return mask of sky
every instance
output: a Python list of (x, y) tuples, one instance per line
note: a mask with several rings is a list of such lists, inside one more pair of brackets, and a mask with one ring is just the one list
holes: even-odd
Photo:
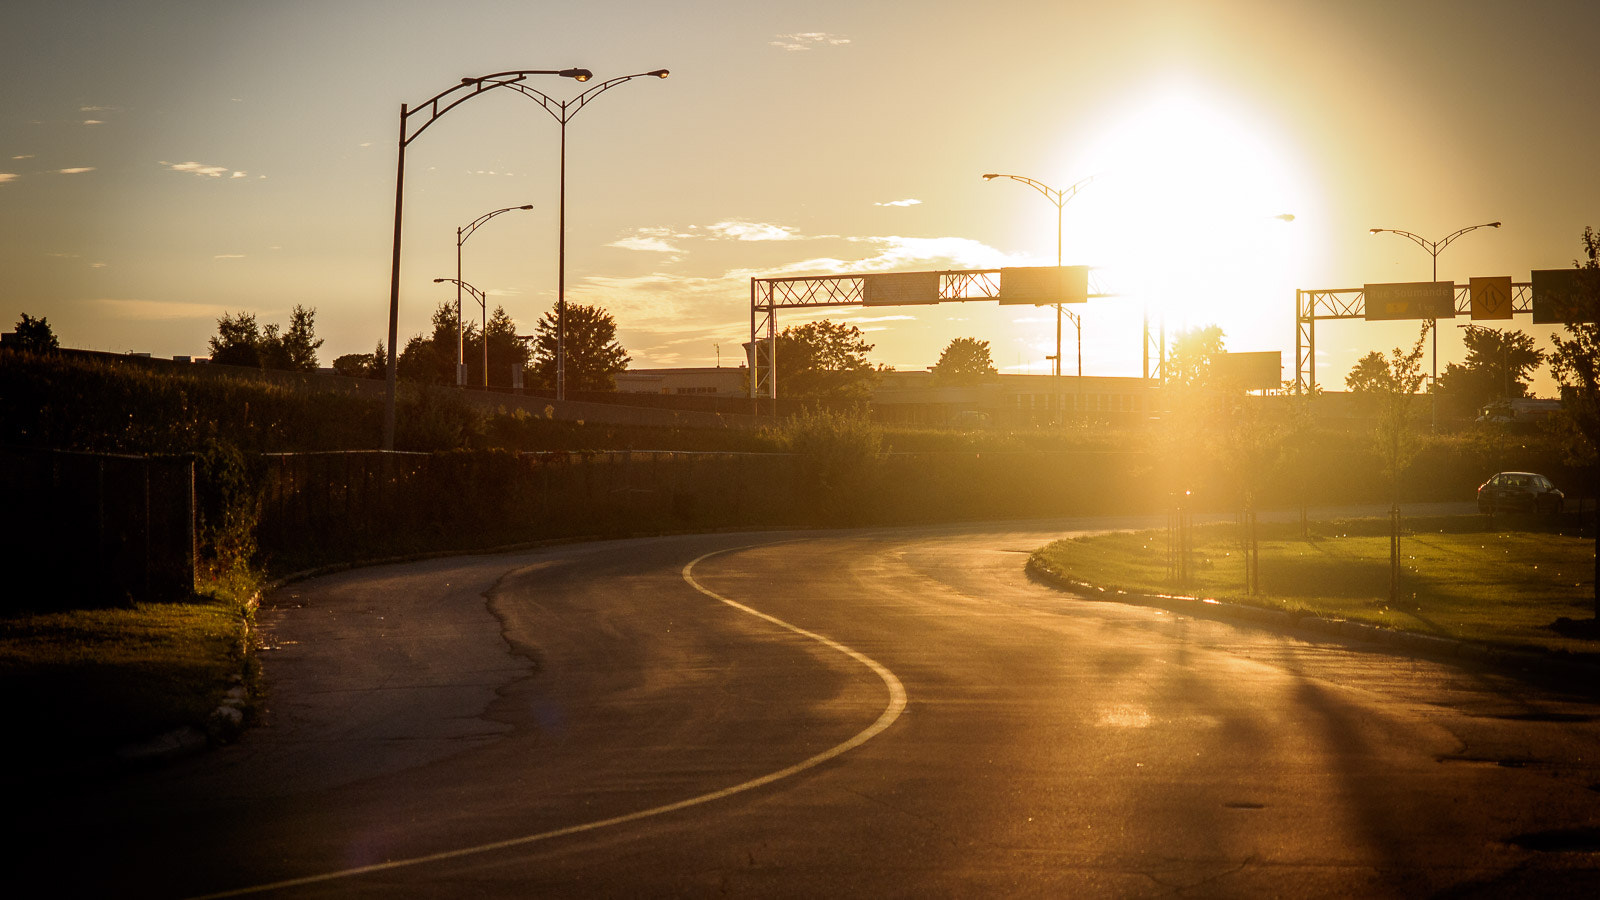
[[(591, 0), (582, 3), (380, 0), (7, 1), (0, 20), (0, 327), (43, 315), (65, 347), (203, 357), (220, 316), (244, 311), (285, 326), (295, 304), (315, 309), (323, 365), (387, 338), (399, 113), (470, 77), (518, 69), (590, 68), (594, 82), (535, 75), (527, 84), (559, 101), (612, 77), (669, 69), (610, 88), (567, 118), (566, 135), (566, 299), (607, 308), (636, 367), (738, 365), (750, 335), (750, 278), (1055, 264), (1058, 207), (1025, 183), (981, 174), (1022, 175), (1061, 190), (1084, 181), (1061, 210), (1062, 262), (1093, 267), (1102, 297), (1079, 306), (1085, 375), (1140, 375), (1143, 321), (1169, 333), (1215, 323), (1231, 351), (1283, 351), (1286, 378), (1294, 376), (1295, 291), (1431, 279), (1430, 253), (1383, 227), (1437, 240), (1461, 227), (1502, 221), (1462, 236), (1438, 255), (1441, 281), (1570, 267), (1585, 225), (1600, 225), (1600, 121), (1589, 104), (1600, 3), (1196, 0), (923, 2)], [(498, 88), (443, 114), (407, 147), (399, 328), (402, 341), (425, 330), (439, 302), (453, 303), (457, 230), (495, 208), (534, 205), (487, 221), (462, 247), (462, 274), (529, 332), (556, 301), (562, 127), (531, 98)], [(780, 327), (824, 316), (862, 328), (876, 363), (921, 370), (956, 336), (987, 340), (1001, 372), (1048, 373), (1056, 339), (1053, 311), (988, 302), (779, 314)], [(1359, 355), (1412, 343), (1418, 323), (1318, 323), (1317, 380), (1335, 390)], [(1461, 320), (1441, 322), (1437, 366), (1462, 359)], [(1065, 372), (1076, 371), (1073, 324), (1066, 323)], [(1513, 320), (1547, 347), (1550, 327)]]

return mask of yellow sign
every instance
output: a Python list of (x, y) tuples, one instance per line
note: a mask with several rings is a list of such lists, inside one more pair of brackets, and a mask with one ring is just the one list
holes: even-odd
[(1470, 301), (1471, 319), (1476, 320), (1508, 320), (1512, 318), (1512, 280), (1510, 276), (1501, 277), (1474, 277), (1470, 279)]

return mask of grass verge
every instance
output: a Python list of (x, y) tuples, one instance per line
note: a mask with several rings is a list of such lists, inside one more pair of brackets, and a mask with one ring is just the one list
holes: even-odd
[(1314, 523), (1307, 537), (1296, 523), (1259, 525), (1260, 594), (1246, 594), (1240, 526), (1231, 523), (1194, 526), (1189, 583), (1175, 585), (1169, 571), (1168, 535), (1165, 530), (1114, 533), (1054, 542), (1034, 553), (1034, 564), (1067, 580), (1133, 593), (1186, 595), (1362, 622), (1496, 646), (1590, 654), (1600, 653), (1600, 641), (1569, 636), (1556, 630), (1558, 619), (1587, 620), (1594, 618), (1594, 539), (1527, 522), (1492, 521), (1480, 516), (1406, 519), (1401, 543), (1402, 573), (1400, 601), (1390, 602), (1388, 520), (1374, 519)]
[(200, 729), (215, 739), (230, 738), (235, 724), (213, 716), (231, 689), (240, 687), (253, 696), (257, 674), (253, 646), (254, 613), (259, 582), (252, 573), (238, 573), (209, 585), (202, 593), (186, 601), (136, 604), (127, 607), (22, 613), (0, 619), (0, 697), (5, 697), (10, 756), (66, 762), (103, 758), (119, 748), (187, 725)]

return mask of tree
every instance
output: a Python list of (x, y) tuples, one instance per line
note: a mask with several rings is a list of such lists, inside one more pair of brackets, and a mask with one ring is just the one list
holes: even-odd
[(34, 318), (24, 312), (15, 328), (15, 346), (21, 350), (33, 352), (47, 352), (59, 349), (59, 343), (50, 326), (46, 317)]
[[(625, 370), (631, 359), (616, 339), (616, 323), (603, 307), (568, 304), (566, 308), (565, 373), (566, 389), (573, 391), (615, 391), (614, 375)], [(538, 382), (547, 389), (555, 389), (558, 340), (558, 323), (556, 310), (544, 314), (536, 325), (531, 367)]]
[[(1563, 307), (1571, 311), (1571, 321), (1565, 324), (1566, 337), (1553, 333), (1554, 350), (1550, 355), (1552, 373), (1562, 390), (1563, 410), (1570, 426), (1566, 431), (1573, 436), (1568, 455), (1589, 460), (1591, 467), (1600, 467), (1600, 455), (1595, 452), (1600, 446), (1600, 323), (1600, 259), (1600, 234), (1586, 226), (1581, 240), (1587, 255), (1587, 261), (1573, 263), (1585, 274), (1576, 283), (1576, 296), (1561, 298)], [(1600, 555), (1595, 556), (1595, 620), (1600, 623)], [(1600, 554), (1600, 526), (1596, 528), (1596, 553)], [(1576, 446), (1580, 435), (1584, 446)]]
[[(1395, 603), (1399, 597), (1400, 560), (1399, 509), (1400, 476), (1415, 456), (1419, 446), (1413, 425), (1416, 408), (1415, 397), (1424, 379), (1421, 361), (1432, 322), (1424, 322), (1417, 341), (1408, 352), (1396, 347), (1380, 372), (1374, 365), (1366, 365), (1366, 376), (1358, 392), (1369, 394), (1378, 412), (1373, 440), (1385, 475), (1391, 481), (1391, 521), (1390, 600)], [(1375, 353), (1363, 358), (1365, 364), (1375, 355), (1382, 357)], [(1356, 369), (1364, 368), (1359, 362)]]
[(778, 389), (783, 397), (852, 400), (866, 400), (878, 378), (877, 370), (865, 357), (874, 345), (866, 343), (858, 327), (825, 320), (784, 328), (777, 338), (775, 367)]
[(261, 350), (261, 334), (255, 315), (241, 311), (233, 316), (225, 314), (218, 321), (218, 333), (209, 340), (211, 362), (216, 364), (260, 368), (262, 363)]
[(1224, 339), (1222, 329), (1215, 324), (1179, 332), (1175, 337), (1166, 364), (1166, 384), (1181, 388), (1203, 386), (1209, 377), (1213, 361), (1224, 353)]
[(288, 331), (282, 331), (276, 323), (260, 327), (254, 314), (241, 312), (233, 316), (225, 315), (218, 321), (218, 334), (209, 341), (212, 362), (218, 364), (297, 371), (314, 371), (317, 367), (316, 351), (324, 342), (316, 338), (314, 326), (315, 311), (296, 304), (291, 313), (291, 323)]
[[(315, 309), (308, 309), (298, 304), (292, 308), (289, 328), (276, 341), (274, 357), (277, 364), (268, 365), (269, 368), (280, 368), (295, 371), (315, 371), (318, 367), (317, 350), (325, 342), (315, 336)], [(269, 329), (276, 338), (276, 330), (269, 325)]]
[(1345, 379), (1346, 385), (1352, 393), (1366, 397), (1370, 399), (1392, 388), (1392, 374), (1388, 361), (1381, 351), (1372, 351), (1359, 359)]
[(951, 340), (943, 350), (937, 363), (931, 370), (935, 383), (945, 385), (968, 385), (982, 382), (989, 376), (997, 374), (997, 370), (991, 359), (989, 342), (965, 337), (959, 337)]
[(1535, 348), (1533, 337), (1520, 331), (1505, 331), (1469, 324), (1464, 334), (1467, 356), (1463, 364), (1450, 363), (1439, 377), (1437, 390), (1441, 398), (1447, 401), (1456, 415), (1467, 415), (1493, 400), (1527, 396), (1532, 373), (1544, 362), (1545, 352)]

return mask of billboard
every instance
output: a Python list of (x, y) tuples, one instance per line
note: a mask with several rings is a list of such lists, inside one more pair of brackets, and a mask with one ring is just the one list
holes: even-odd
[(1512, 316), (1512, 281), (1509, 275), (1501, 277), (1474, 277), (1470, 279), (1470, 312), (1472, 320), (1510, 320)]
[(1039, 305), (1086, 302), (1088, 298), (1088, 266), (1068, 266), (1064, 267), (1013, 267), (1001, 269), (1000, 289), (997, 298), (1001, 304), (1028, 304)]
[(1225, 352), (1212, 358), (1212, 368), (1218, 379), (1246, 390), (1274, 390), (1282, 387), (1282, 351), (1262, 351), (1258, 352)]
[(1534, 324), (1560, 324), (1596, 321), (1596, 310), (1600, 305), (1600, 269), (1532, 270), (1532, 319)]
[(1413, 283), (1364, 284), (1365, 317), (1367, 321), (1451, 318), (1455, 317), (1454, 282), (1419, 282)]
[(868, 306), (934, 304), (940, 302), (940, 272), (883, 273), (863, 275), (863, 304)]

